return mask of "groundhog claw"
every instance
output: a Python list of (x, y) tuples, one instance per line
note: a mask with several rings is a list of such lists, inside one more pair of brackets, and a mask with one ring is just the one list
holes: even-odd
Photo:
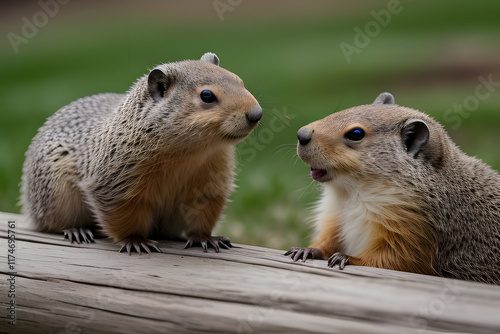
[(208, 246), (210, 245), (214, 248), (217, 253), (220, 251), (220, 247), (222, 247), (226, 249), (228, 249), (233, 246), (232, 245), (229, 239), (229, 238), (221, 236), (211, 236), (206, 239), (207, 240), (198, 241), (194, 240), (191, 238), (189, 238), (185, 246), (184, 245), (184, 249), (188, 248), (193, 247), (194, 244), (200, 244), (204, 252), (208, 252)]
[(69, 228), (63, 230), (65, 240), (66, 238), (72, 243), (75, 241), (79, 244), (83, 242), (80, 240), (80, 236), (83, 240), (83, 241), (87, 243), (94, 242), (94, 236), (93, 234), (89, 229), (85, 228)]
[(120, 253), (125, 250), (131, 256), (132, 248), (141, 256), (141, 248), (151, 255), (151, 250), (161, 253), (163, 252), (156, 246), (157, 242), (152, 240), (148, 240), (138, 236), (128, 238), (123, 244), (119, 251)]
[(337, 263), (338, 265), (340, 270), (343, 270), (346, 264), (347, 265), (349, 261), (349, 256), (345, 255), (341, 253), (337, 252), (338, 253), (334, 253), (328, 260), (328, 266), (330, 267), (334, 267)]
[(301, 259), (304, 263), (305, 262), (307, 258), (318, 259), (323, 259), (323, 256), (322, 251), (316, 248), (306, 247), (308, 248), (298, 247), (291, 247), (289, 251), (288, 251), (283, 255), (288, 256), (290, 256), (294, 262), (296, 262)]

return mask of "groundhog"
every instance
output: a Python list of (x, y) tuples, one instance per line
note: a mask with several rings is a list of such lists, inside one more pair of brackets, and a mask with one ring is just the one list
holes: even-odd
[(250, 134), (262, 117), (263, 110), (238, 76), (218, 66), (220, 60), (214, 53), (206, 53), (198, 60), (187, 60), (160, 65), (135, 82), (126, 94), (100, 94), (79, 99), (64, 107), (48, 118), (32, 141), (26, 153), (22, 176), (21, 201), (24, 213), (28, 214), (38, 230), (49, 232), (64, 232), (71, 242), (92, 241), (96, 230), (122, 244), (120, 252), (160, 251), (153, 238), (187, 240), (186, 247), (200, 244), (205, 252), (210, 245), (218, 252), (220, 247), (232, 247), (228, 238), (210, 236), (223, 211), (228, 197), (233, 189), (235, 144)]
[(396, 105), (391, 94), (383, 93), (370, 105), (359, 106), (335, 113), (298, 130), (298, 155), (311, 169), (311, 178), (325, 185), (315, 216), (316, 232), (315, 241), (307, 248), (292, 247), (285, 255), (290, 255), (294, 261), (310, 257), (328, 260), (330, 268), (338, 264), (341, 270), (347, 264), (375, 267), (489, 283), (500, 284), (500, 175), (477, 158), (466, 156), (453, 142), (439, 123), (422, 112)]

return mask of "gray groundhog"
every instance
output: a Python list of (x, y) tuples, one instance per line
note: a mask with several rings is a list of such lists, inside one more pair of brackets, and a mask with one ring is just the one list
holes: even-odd
[(46, 121), (32, 141), (26, 153), (21, 186), (21, 202), (24, 213), (28, 214), (38, 230), (49, 232), (63, 232), (72, 241), (92, 241), (94, 229), (122, 244), (120, 251), (161, 251), (150, 238), (175, 239), (179, 238), (187, 240), (186, 248), (199, 243), (205, 252), (210, 245), (219, 251), (219, 246), (226, 248), (232, 246), (227, 238), (210, 236), (223, 211), (228, 197), (233, 189), (235, 144), (250, 134), (262, 117), (263, 111), (254, 97), (245, 88), (242, 80), (236, 75), (218, 66), (220, 60), (214, 53), (205, 53), (200, 60), (187, 60), (160, 65), (134, 83), (126, 94), (100, 94), (79, 99), (60, 109)]
[(311, 169), (311, 178), (324, 184), (323, 194), (317, 206), (315, 240), (309, 248), (292, 247), (287, 253), (296, 261), (310, 257), (327, 259), (330, 267), (338, 264), (341, 269), (347, 264), (375, 267), (491, 283), (500, 285), (500, 175), (478, 159), (465, 155), (453, 142), (439, 123), (422, 112), (396, 105), (391, 94), (383, 93), (370, 105), (359, 106), (335, 113), (301, 128), (298, 132), (298, 155)]

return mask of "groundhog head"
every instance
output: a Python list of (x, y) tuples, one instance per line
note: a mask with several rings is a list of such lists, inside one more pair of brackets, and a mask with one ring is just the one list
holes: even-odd
[(395, 105), (394, 98), (390, 93), (381, 93), (372, 105), (363, 105), (337, 112), (301, 128), (297, 134), (299, 141), (297, 150), (300, 158), (311, 167), (311, 177), (317, 181), (328, 182), (337, 176), (346, 175), (357, 177), (372, 178), (381, 176), (390, 179), (397, 173), (423, 173), (429, 168), (441, 168), (443, 163), (443, 152), (449, 145), (447, 137), (443, 136), (444, 132), (441, 125), (429, 116), (416, 110)]
[(210, 52), (204, 54), (200, 60), (188, 60), (160, 65), (151, 71), (147, 77), (147, 99), (150, 104), (147, 118), (152, 132), (168, 132), (173, 135), (168, 137), (169, 146), (180, 147), (203, 148), (210, 144), (213, 148), (220, 144), (234, 144), (247, 136), (255, 127), (262, 116), (263, 111), (257, 101), (244, 86), (243, 82), (237, 75), (220, 67), (218, 56)]

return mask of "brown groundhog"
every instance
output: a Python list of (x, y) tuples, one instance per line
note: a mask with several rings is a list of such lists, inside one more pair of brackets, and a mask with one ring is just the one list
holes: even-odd
[(324, 184), (323, 194), (318, 204), (316, 218), (316, 238), (309, 248), (292, 247), (288, 253), (295, 261), (309, 257), (327, 259), (330, 267), (338, 264), (341, 269), (347, 264), (375, 267), (491, 283), (500, 285), (500, 175), (479, 160), (463, 153), (453, 142), (439, 123), (424, 113), (396, 105), (392, 94), (382, 93), (372, 105), (364, 105), (337, 112), (298, 130), (298, 155), (311, 169), (311, 178)]
[(234, 74), (220, 67), (218, 57), (212, 53), (205, 53), (200, 60), (188, 60), (160, 65), (138, 80), (126, 94), (101, 94), (82, 98), (64, 107), (51, 116), (39, 130), (28, 149), (23, 169), (21, 199), (23, 209), (40, 231), (63, 232), (72, 241), (91, 241), (94, 237), (90, 230), (96, 227), (104, 234), (123, 244), (121, 251), (161, 251), (150, 238), (187, 238), (186, 248), (199, 243), (205, 251), (210, 244), (219, 252), (219, 246), (227, 248), (232, 246), (227, 238), (210, 236), (223, 211), (228, 197), (233, 189), (235, 144), (245, 138), (256, 126), (262, 115), (262, 110), (255, 98), (245, 88), (242, 80)]

